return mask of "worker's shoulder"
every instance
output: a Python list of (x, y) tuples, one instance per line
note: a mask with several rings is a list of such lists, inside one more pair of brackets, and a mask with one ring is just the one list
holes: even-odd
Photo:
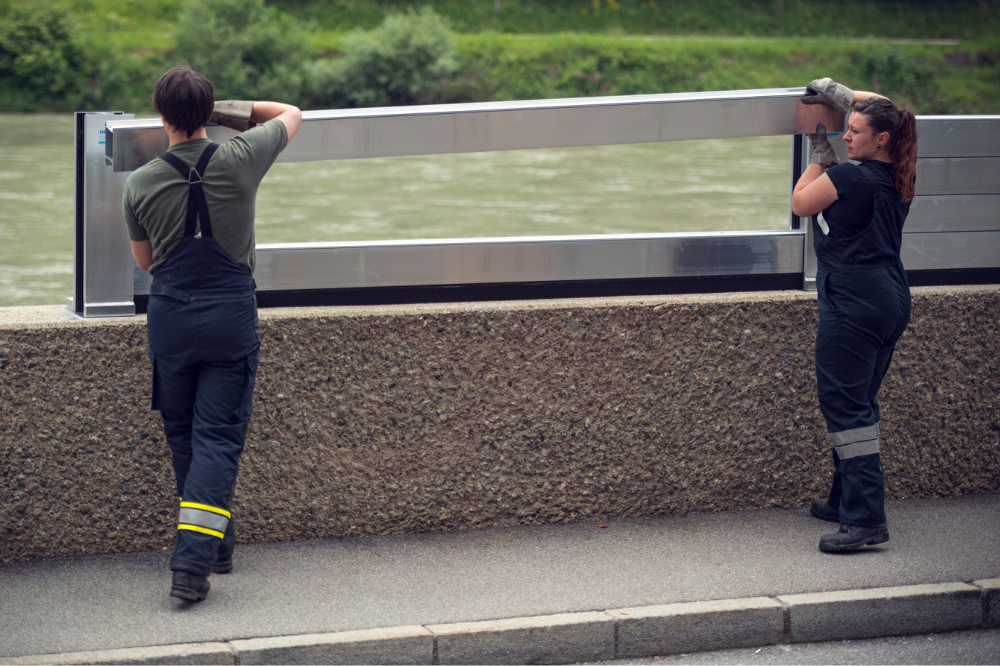
[(176, 170), (160, 158), (155, 158), (129, 174), (126, 181), (126, 191), (139, 192), (147, 188), (154, 183), (159, 182), (172, 173), (176, 174)]
[(857, 164), (850, 162), (845, 162), (836, 165), (827, 170), (826, 174), (842, 194), (844, 188), (849, 188), (857, 181), (865, 179)]
[(252, 154), (261, 153), (266, 157), (275, 151), (283, 149), (287, 141), (287, 131), (281, 120), (273, 119), (239, 134), (228, 141), (220, 145), (220, 153), (224, 159), (232, 154)]

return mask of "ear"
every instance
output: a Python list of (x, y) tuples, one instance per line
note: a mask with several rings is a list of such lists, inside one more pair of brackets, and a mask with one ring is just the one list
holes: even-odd
[(877, 143), (883, 146), (888, 146), (890, 139), (890, 134), (887, 132), (883, 132), (878, 135), (877, 139)]

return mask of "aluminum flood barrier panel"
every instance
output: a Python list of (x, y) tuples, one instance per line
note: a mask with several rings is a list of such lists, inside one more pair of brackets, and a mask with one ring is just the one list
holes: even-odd
[[(258, 246), (255, 276), (259, 291), (272, 294), (472, 285), (552, 284), (597, 281), (755, 276), (798, 277), (798, 283), (809, 289), (815, 267), (808, 222), (790, 214), (788, 231), (695, 233), (272, 244)], [(791, 187), (808, 162), (806, 134), (822, 121), (831, 133), (843, 129), (844, 117), (821, 105), (801, 105), (804, 88), (585, 98), (304, 112), (303, 127), (278, 158), (279, 162), (310, 161), (721, 138), (787, 135), (792, 137)], [(920, 117), (921, 161), (917, 166), (919, 199), (911, 215), (919, 232), (904, 237), (904, 264), (916, 270), (992, 268), (1000, 264), (1000, 228), (992, 204), (999, 195), (1000, 117)], [(99, 302), (78, 289), (69, 307), (86, 316), (131, 315), (135, 310), (125, 304), (147, 296), (151, 277), (131, 262), (121, 206), (121, 189), (128, 172), (159, 156), (168, 145), (160, 120), (89, 114), (106, 127), (105, 143), (86, 147), (88, 163), (99, 158), (104, 166), (86, 171), (90, 186), (77, 189), (78, 207), (101, 212), (77, 220), (79, 237), (116, 237), (107, 246), (126, 260), (83, 263), (84, 282), (103, 285)], [(231, 129), (209, 125), (208, 138), (221, 143), (236, 135)]]
[[(581, 98), (337, 110), (303, 112), (303, 126), (276, 161), (293, 162), (620, 144), (717, 138), (790, 135), (812, 132), (819, 121), (825, 123), (831, 132), (839, 132), (845, 118), (825, 106), (800, 104), (803, 88)], [(134, 170), (163, 152), (168, 144), (159, 119), (110, 123), (106, 155), (114, 172)], [(209, 126), (209, 138), (220, 142), (236, 134), (225, 127)]]

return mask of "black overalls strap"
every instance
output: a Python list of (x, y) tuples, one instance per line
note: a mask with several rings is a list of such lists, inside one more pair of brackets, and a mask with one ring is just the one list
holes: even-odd
[(213, 237), (207, 203), (202, 185), (202, 179), (207, 165), (219, 145), (210, 142), (201, 155), (195, 167), (189, 167), (178, 157), (168, 151), (159, 157), (167, 163), (174, 167), (189, 184), (189, 195), (185, 225), (184, 237), (194, 237), (196, 232), (196, 222), (200, 221), (202, 238), (209, 238)]
[(858, 164), (857, 166), (870, 183), (876, 195), (880, 193), (880, 186), (876, 178), (872, 172), (863, 164)]

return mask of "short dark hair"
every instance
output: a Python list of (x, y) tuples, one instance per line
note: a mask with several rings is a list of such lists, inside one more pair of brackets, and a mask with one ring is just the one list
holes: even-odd
[(195, 131), (206, 125), (213, 111), (214, 103), (214, 90), (212, 84), (203, 75), (187, 66), (181, 65), (174, 67), (161, 76), (155, 86), (152, 98), (154, 109), (172, 126), (187, 133), (189, 139)]

